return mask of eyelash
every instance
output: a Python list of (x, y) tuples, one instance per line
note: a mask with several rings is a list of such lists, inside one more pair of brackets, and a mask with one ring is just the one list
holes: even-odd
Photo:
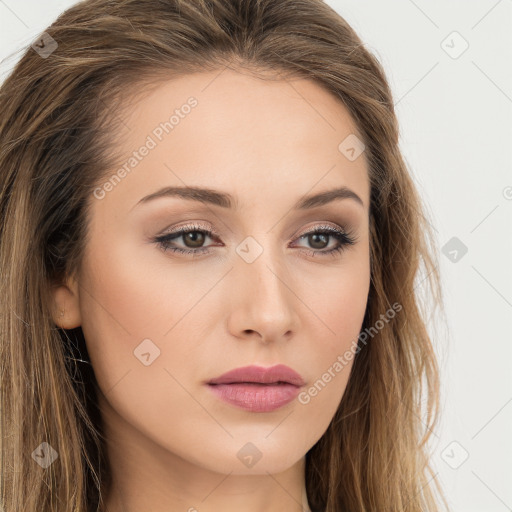
[[(168, 244), (172, 241), (187, 233), (198, 232), (205, 234), (211, 238), (218, 238), (218, 235), (214, 232), (197, 225), (184, 226), (173, 232), (166, 235), (155, 238), (154, 240), (164, 252), (169, 250), (175, 253), (184, 254), (200, 255), (210, 253), (212, 248), (185, 249), (177, 247), (173, 247)], [(328, 250), (313, 250), (302, 248), (310, 256), (320, 255), (325, 256), (335, 256), (345, 250), (347, 246), (356, 244), (357, 238), (349, 232), (345, 232), (334, 228), (328, 225), (321, 225), (314, 230), (305, 233), (298, 238), (299, 240), (310, 235), (321, 234), (327, 235), (336, 239), (339, 243), (338, 247)]]

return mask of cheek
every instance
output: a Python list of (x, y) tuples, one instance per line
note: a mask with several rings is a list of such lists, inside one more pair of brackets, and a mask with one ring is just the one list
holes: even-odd
[[(196, 331), (200, 318), (192, 307), (212, 285), (207, 282), (186, 288), (184, 284), (193, 282), (193, 278), (176, 272), (163, 272), (161, 267), (145, 264), (141, 252), (123, 250), (122, 243), (94, 252), (95, 258), (89, 261), (83, 287), (85, 291), (81, 297), (82, 328), (98, 385), (111, 407), (130, 424), (165, 445), (170, 435), (174, 438), (187, 438), (190, 422), (176, 422), (177, 410), (182, 418), (196, 417), (206, 425), (211, 419), (187, 391), (194, 376), (192, 349), (195, 339), (201, 339)], [(203, 315), (207, 311), (199, 309)]]
[[(306, 302), (316, 319), (316, 323), (324, 334), (322, 347), (325, 355), (332, 358), (333, 353), (346, 350), (351, 343), (355, 343), (362, 327), (367, 304), (370, 285), (370, 269), (367, 243), (362, 245), (356, 250), (346, 256), (339, 266), (327, 269), (316, 275), (314, 280), (309, 281), (306, 287), (301, 289), (302, 296), (307, 298)], [(304, 326), (309, 327), (313, 324), (313, 319)]]
[[(96, 235), (96, 244), (90, 246), (84, 266), (80, 304), (82, 320), (82, 328), (96, 376), (102, 390), (108, 390), (126, 374), (142, 365), (141, 361), (135, 357), (134, 350), (146, 339), (154, 340), (156, 346), (160, 345), (162, 331), (167, 330), (173, 321), (173, 308), (167, 308), (161, 297), (155, 296), (155, 285), (147, 271), (148, 266), (142, 264), (136, 249), (124, 245), (122, 241)], [(167, 317), (163, 316), (167, 309)]]
[(316, 420), (304, 420), (303, 427), (310, 437), (324, 433), (318, 429), (322, 424), (326, 430), (335, 413), (344, 394), (352, 368), (357, 348), (357, 343), (364, 319), (367, 303), (370, 284), (370, 270), (367, 244), (363, 244), (338, 266), (324, 269), (316, 273), (313, 279), (296, 280), (294, 288), (307, 306), (302, 317), (301, 332), (297, 337), (304, 342), (299, 348), (305, 354), (309, 364), (311, 380), (297, 399), (297, 410)]
[[(104, 394), (115, 387), (128, 386), (125, 396), (130, 396), (130, 402), (135, 408), (138, 400), (144, 401), (149, 396), (157, 397), (156, 390), (164, 390), (167, 396), (174, 394), (181, 396), (178, 383), (190, 379), (190, 366), (195, 356), (200, 356), (200, 347), (208, 335), (214, 305), (208, 292), (223, 274), (212, 272), (199, 276), (193, 265), (183, 266), (174, 265), (152, 245), (134, 243), (131, 239), (115, 239), (95, 236), (96, 246), (91, 244), (84, 266), (80, 304), (84, 337), (98, 383)], [(173, 380), (171, 374), (178, 380)]]

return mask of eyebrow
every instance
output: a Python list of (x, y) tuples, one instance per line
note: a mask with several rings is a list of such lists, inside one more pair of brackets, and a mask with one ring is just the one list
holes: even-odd
[[(201, 202), (229, 209), (239, 209), (239, 203), (233, 196), (228, 193), (207, 188), (193, 187), (165, 187), (157, 191), (142, 198), (134, 207), (162, 197), (178, 197), (183, 199)], [(296, 210), (305, 210), (325, 205), (335, 200), (352, 199), (362, 206), (365, 206), (361, 198), (352, 190), (347, 187), (343, 186), (338, 188), (302, 197), (292, 208)]]

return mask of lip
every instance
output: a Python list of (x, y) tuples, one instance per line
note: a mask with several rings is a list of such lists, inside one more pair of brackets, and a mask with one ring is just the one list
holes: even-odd
[(219, 377), (208, 381), (208, 384), (222, 384), (245, 383), (276, 384), (280, 382), (291, 384), (299, 387), (305, 384), (300, 374), (284, 364), (280, 364), (267, 368), (262, 366), (252, 365), (238, 368), (225, 373)]
[(305, 382), (299, 374), (287, 366), (281, 364), (267, 368), (253, 365), (235, 369), (207, 382), (208, 388), (220, 399), (239, 408), (252, 412), (271, 412), (286, 405), (295, 399)]

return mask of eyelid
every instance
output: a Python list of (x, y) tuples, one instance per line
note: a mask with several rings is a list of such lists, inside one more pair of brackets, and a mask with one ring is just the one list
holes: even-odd
[(323, 221), (318, 224), (314, 224), (309, 227), (302, 230), (297, 235), (293, 235), (293, 239), (300, 238), (315, 231), (323, 230), (330, 231), (338, 233), (340, 232), (348, 234), (350, 231), (350, 229), (346, 229), (345, 227), (336, 225), (336, 224), (325, 222), (327, 221)]
[[(326, 221), (321, 221), (320, 224), (313, 224), (306, 228), (304, 228), (297, 234), (292, 235), (291, 242), (315, 231), (322, 230), (331, 231), (337, 233), (343, 233), (347, 235), (353, 234), (353, 229), (349, 226), (342, 226)], [(171, 230), (166, 230), (157, 237), (162, 237), (168, 235), (175, 235), (184, 231), (185, 232), (196, 230), (201, 231), (209, 231), (212, 237), (220, 238), (222, 236), (209, 224), (200, 224), (201, 221), (192, 221), (191, 223), (179, 225)]]
[(157, 236), (162, 237), (168, 235), (172, 235), (177, 234), (184, 231), (186, 232), (191, 231), (206, 231), (210, 232), (212, 236), (219, 238), (221, 235), (217, 232), (215, 230), (211, 225), (207, 224), (201, 224), (197, 221), (192, 221), (191, 223), (179, 225), (175, 227), (171, 230), (166, 230)]

